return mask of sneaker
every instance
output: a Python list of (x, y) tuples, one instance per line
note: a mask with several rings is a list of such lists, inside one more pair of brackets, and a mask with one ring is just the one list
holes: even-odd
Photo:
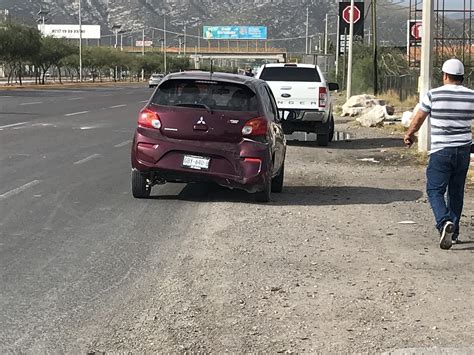
[(462, 244), (462, 241), (457, 237), (453, 239), (452, 238), (452, 242), (453, 246), (455, 244)]
[(452, 244), (452, 236), (454, 232), (454, 225), (451, 221), (447, 221), (444, 225), (441, 232), (440, 243), (439, 241), (440, 247), (441, 249), (445, 249), (446, 250), (451, 248)]

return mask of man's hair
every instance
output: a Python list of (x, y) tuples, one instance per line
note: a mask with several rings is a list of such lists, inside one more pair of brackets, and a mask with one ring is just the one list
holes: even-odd
[(463, 83), (464, 79), (464, 76), (462, 75), (456, 75), (445, 73), (450, 81), (454, 82), (458, 82)]

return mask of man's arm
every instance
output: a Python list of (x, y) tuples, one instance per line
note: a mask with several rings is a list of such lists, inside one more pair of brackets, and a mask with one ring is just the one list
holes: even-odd
[(414, 144), (415, 138), (415, 133), (420, 129), (427, 117), (428, 117), (429, 113), (422, 110), (423, 109), (418, 109), (412, 122), (405, 136), (404, 137), (404, 143), (409, 147)]

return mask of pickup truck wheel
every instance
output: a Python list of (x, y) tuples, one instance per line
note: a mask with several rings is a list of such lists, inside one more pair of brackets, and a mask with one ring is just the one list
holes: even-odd
[(318, 146), (328, 146), (329, 142), (329, 133), (325, 133), (327, 134), (317, 134), (317, 138), (316, 141)]
[(131, 176), (132, 184), (132, 193), (135, 198), (147, 198), (150, 196), (151, 190), (151, 186), (148, 185), (147, 178), (145, 174), (143, 174), (136, 170), (132, 170), (132, 178)]
[(284, 180), (284, 163), (283, 163), (277, 176), (276, 176), (272, 179), (271, 186), (271, 192), (275, 192), (278, 193), (282, 192), (283, 188)]
[(335, 123), (334, 118), (332, 115), (330, 120), (329, 135), (329, 142), (332, 142), (334, 137), (335, 129)]
[(269, 202), (270, 200), (272, 183), (272, 179), (270, 178), (268, 178), (268, 183), (267, 181), (266, 185), (263, 190), (256, 193), (255, 194), (255, 200), (258, 202)]

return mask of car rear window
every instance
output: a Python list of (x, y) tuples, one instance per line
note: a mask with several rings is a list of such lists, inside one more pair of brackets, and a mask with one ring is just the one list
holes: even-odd
[(282, 81), (305, 82), (322, 82), (318, 72), (315, 68), (291, 67), (264, 67), (260, 79), (267, 81)]
[(257, 95), (246, 86), (237, 84), (208, 80), (178, 80), (168, 80), (159, 86), (152, 99), (153, 104), (165, 106), (185, 107), (208, 108), (218, 111), (238, 111), (243, 112), (245, 111), (254, 112), (258, 111)]

